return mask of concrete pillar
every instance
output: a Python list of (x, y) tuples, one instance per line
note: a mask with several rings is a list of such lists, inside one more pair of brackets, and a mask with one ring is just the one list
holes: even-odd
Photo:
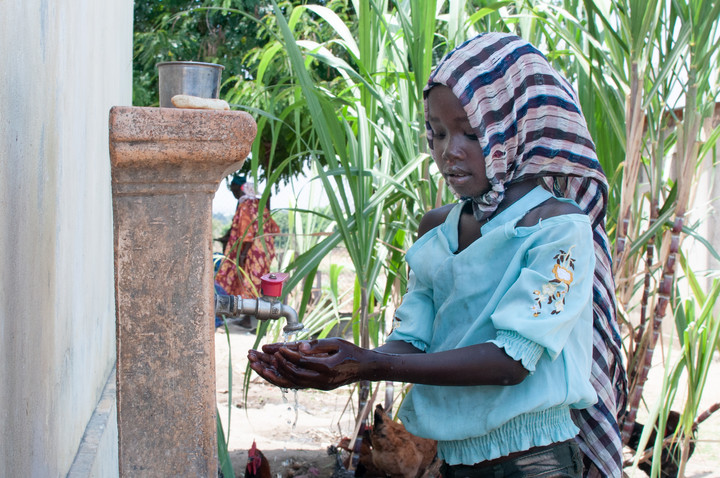
[(117, 338), (117, 400), (120, 476), (217, 476), (212, 248), (212, 199), (222, 178), (242, 165), (256, 134), (256, 125), (251, 116), (243, 112), (158, 108), (114, 107), (110, 112), (110, 151), (112, 170)]

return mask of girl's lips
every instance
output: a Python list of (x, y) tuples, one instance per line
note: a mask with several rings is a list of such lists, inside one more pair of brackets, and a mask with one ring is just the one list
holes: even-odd
[(462, 184), (468, 181), (472, 176), (468, 174), (463, 172), (453, 171), (455, 172), (449, 172), (444, 174), (447, 183), (453, 185), (457, 185)]

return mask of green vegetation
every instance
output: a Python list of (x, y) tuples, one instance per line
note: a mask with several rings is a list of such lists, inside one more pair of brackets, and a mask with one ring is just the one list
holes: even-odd
[[(293, 232), (280, 266), (292, 275), (287, 290), (297, 289), (292, 299), (314, 331), (327, 331), (349, 306), (354, 339), (363, 347), (382, 343), (389, 318), (385, 314), (404, 291), (407, 278), (403, 258), (422, 214), (435, 205), (451, 199), (425, 150), (421, 90), (432, 67), (443, 54), (471, 35), (487, 30), (512, 31), (538, 45), (577, 88), (604, 169), (611, 183), (607, 227), (614, 253), (614, 272), (630, 382), (630, 406), (622, 428), (626, 439), (642, 407), (651, 416), (633, 462), (627, 465), (634, 468), (643, 457), (654, 417), (662, 429), (672, 408), (682, 414), (676, 434), (664, 441), (662, 434), (649, 444), (654, 476), (659, 476), (661, 449), (675, 450), (681, 474), (695, 430), (710, 412), (698, 409), (712, 356), (718, 349), (719, 320), (713, 306), (719, 289), (706, 270), (691, 270), (687, 236), (720, 259), (701, 230), (702, 221), (690, 214), (696, 205), (695, 191), (703, 162), (711, 161), (720, 130), (702, 127), (715, 114), (718, 89), (720, 0), (653, 2), (642, 0), (571, 0), (539, 1), (330, 0), (326, 2), (254, 2), (223, 0), (136, 3), (136, 55), (135, 102), (153, 104), (153, 64), (166, 59), (192, 59), (223, 63), (227, 68), (222, 94), (234, 107), (249, 110), (258, 120), (258, 134), (249, 163), (253, 176), (274, 185), (286, 184), (301, 170), (312, 168), (316, 194), (324, 194), (329, 209), (321, 211), (288, 210), (287, 230)], [(357, 279), (349, 291), (339, 290), (336, 267), (321, 308), (311, 301), (313, 282), (323, 260), (341, 244), (347, 250)], [(659, 401), (643, 400), (648, 367), (665, 321), (674, 324), (673, 345), (680, 349), (666, 356), (665, 380)], [(367, 395), (369, 384), (363, 384), (361, 396)]]
[(230, 227), (232, 222), (232, 217), (217, 213), (214, 213), (212, 219), (212, 230), (213, 238), (222, 237)]

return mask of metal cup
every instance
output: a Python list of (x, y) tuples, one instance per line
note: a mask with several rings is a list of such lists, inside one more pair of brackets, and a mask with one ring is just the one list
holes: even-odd
[(219, 97), (221, 74), (224, 66), (218, 64), (188, 61), (173, 61), (158, 63), (160, 107), (174, 108), (171, 100), (173, 96), (181, 94), (214, 99)]

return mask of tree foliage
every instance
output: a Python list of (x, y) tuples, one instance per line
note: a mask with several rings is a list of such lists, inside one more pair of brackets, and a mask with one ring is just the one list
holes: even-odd
[[(259, 122), (262, 117), (269, 118), (272, 124), (267, 128), (261, 128), (248, 167), (257, 180), (267, 180), (270, 173), (283, 164), (274, 186), (284, 184), (307, 168), (309, 156), (292, 147), (297, 143), (297, 138), (307, 134), (311, 118), (301, 115), (292, 127), (284, 116), (293, 100), (283, 95), (292, 85), (292, 74), (287, 61), (279, 60), (263, 63), (263, 55), (266, 48), (276, 40), (271, 2), (266, 0), (143, 0), (135, 3), (133, 82), (133, 104), (137, 106), (157, 106), (159, 102), (157, 63), (168, 61), (196, 61), (220, 64), (224, 66), (220, 96), (228, 101), (234, 109), (247, 109)], [(328, 27), (315, 14), (303, 17), (302, 34), (307, 37), (320, 39), (327, 36)], [(348, 24), (352, 24), (353, 9), (347, 0), (312, 2), (324, 6), (329, 4)], [(330, 84), (338, 75), (333, 69), (314, 61), (313, 70), (317, 82)], [(282, 3), (280, 8), (284, 11), (309, 2), (293, 0)], [(256, 82), (258, 75), (263, 75), (263, 83)]]
[[(158, 104), (158, 78), (156, 64), (165, 61), (198, 61), (222, 64), (225, 68), (222, 76), (248, 76), (253, 65), (246, 63), (245, 56), (248, 51), (264, 43), (266, 39), (259, 35), (258, 21), (265, 15), (267, 2), (260, 0), (143, 0), (135, 3), (134, 23), (133, 102), (136, 106), (150, 106)], [(231, 13), (230, 8), (244, 13), (240, 15)]]

